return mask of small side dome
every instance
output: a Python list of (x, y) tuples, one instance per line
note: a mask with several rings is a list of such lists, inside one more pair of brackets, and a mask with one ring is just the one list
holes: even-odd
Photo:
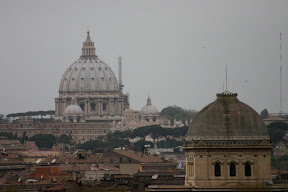
[(64, 114), (70, 116), (77, 115), (81, 115), (83, 112), (80, 106), (76, 104), (76, 99), (74, 98), (72, 98), (72, 102), (71, 105), (67, 106), (64, 113), (66, 113)]
[(146, 105), (140, 110), (141, 114), (159, 114), (159, 113), (158, 109), (154, 106), (152, 105), (150, 97), (148, 97)]

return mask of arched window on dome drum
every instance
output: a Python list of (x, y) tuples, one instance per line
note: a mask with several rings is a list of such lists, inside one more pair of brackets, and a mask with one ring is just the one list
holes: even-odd
[(221, 175), (221, 168), (220, 163), (217, 162), (217, 164), (216, 162), (214, 168), (215, 174), (216, 177), (220, 177)]
[(236, 176), (236, 165), (233, 161), (231, 164), (230, 162), (230, 175), (231, 177)]
[(246, 164), (245, 162), (245, 176), (251, 176), (251, 164), (247, 162)]

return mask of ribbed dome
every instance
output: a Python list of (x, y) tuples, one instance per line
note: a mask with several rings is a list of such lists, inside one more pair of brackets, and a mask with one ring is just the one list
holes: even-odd
[(213, 102), (202, 109), (193, 120), (189, 128), (186, 136), (186, 140), (190, 140), (193, 139), (197, 140), (201, 139), (205, 140), (206, 139), (231, 139), (233, 140), (239, 138), (243, 139), (252, 137), (256, 139), (264, 138), (269, 139), (268, 131), (263, 121), (256, 111), (246, 104), (241, 102), (237, 99), (237, 95), (229, 92), (225, 92), (217, 95), (217, 99)]
[(78, 91), (119, 91), (119, 88), (117, 80), (114, 74), (108, 65), (96, 57), (90, 58), (80, 58), (69, 67), (65, 72), (62, 78), (60, 85), (59, 92)]
[(150, 97), (148, 97), (146, 105), (140, 110), (141, 114), (159, 114), (159, 112), (156, 107), (152, 105)]
[(69, 66), (63, 75), (60, 83), (59, 92), (72, 92), (79, 91), (83, 92), (104, 91), (119, 91), (119, 86), (116, 78), (113, 72), (109, 66), (105, 62), (101, 60), (95, 55), (95, 51), (94, 44), (90, 38), (89, 32), (88, 30), (87, 38), (83, 45), (82, 51), (82, 55), (79, 59)]

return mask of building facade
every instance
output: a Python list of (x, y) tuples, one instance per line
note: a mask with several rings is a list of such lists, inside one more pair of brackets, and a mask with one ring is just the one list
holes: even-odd
[(113, 125), (108, 122), (100, 122), (96, 123), (92, 122), (87, 122), (83, 123), (79, 122), (60, 122), (62, 121), (43, 122), (39, 121), (30, 117), (26, 117), (17, 120), (11, 123), (0, 124), (0, 132), (10, 132), (18, 137), (22, 137), (26, 136), (30, 138), (31, 137), (37, 134), (52, 134), (57, 137), (60, 137), (63, 133), (70, 137), (77, 143), (83, 143), (90, 140), (96, 139), (97, 137), (106, 135), (110, 130)]
[(123, 113), (123, 117), (121, 121), (122, 122), (118, 122), (117, 126), (113, 127), (117, 130), (132, 130), (139, 127), (150, 126), (155, 125), (159, 125), (166, 128), (172, 128), (170, 122), (167, 118), (160, 116), (160, 114), (157, 108), (153, 105), (152, 104), (150, 96), (149, 98), (148, 96), (146, 104), (142, 107), (140, 111), (131, 109), (126, 109)]

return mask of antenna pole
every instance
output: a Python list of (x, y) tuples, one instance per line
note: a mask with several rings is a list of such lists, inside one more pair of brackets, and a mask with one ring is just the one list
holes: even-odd
[(118, 76), (119, 80), (119, 88), (122, 92), (123, 87), (122, 80), (122, 60), (120, 55), (118, 58), (118, 74), (119, 78)]
[(226, 66), (226, 91), (228, 91), (228, 87), (227, 74), (227, 64)]
[(282, 116), (282, 33), (280, 33), (280, 116)]

